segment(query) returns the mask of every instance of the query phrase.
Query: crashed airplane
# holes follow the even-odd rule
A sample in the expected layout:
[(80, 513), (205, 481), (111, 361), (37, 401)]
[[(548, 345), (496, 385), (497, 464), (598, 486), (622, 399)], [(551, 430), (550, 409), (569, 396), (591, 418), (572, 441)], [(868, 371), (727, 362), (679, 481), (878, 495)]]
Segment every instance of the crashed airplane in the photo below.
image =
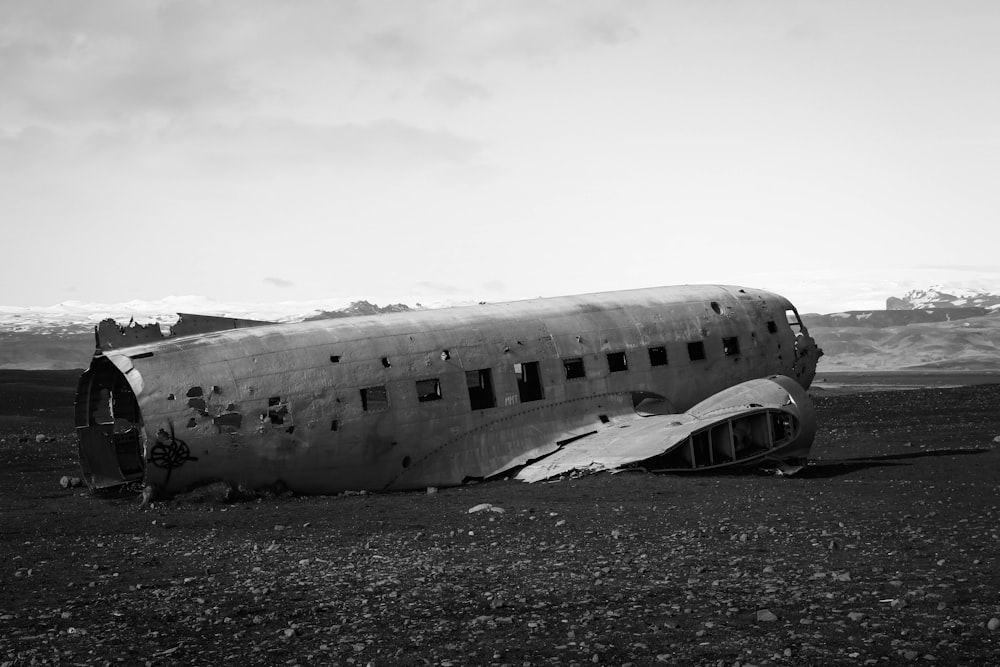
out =
[(575, 472), (637, 468), (681, 474), (763, 464), (793, 469), (804, 464), (816, 430), (813, 410), (806, 393), (821, 353), (791, 303), (777, 294), (750, 288), (700, 285), (656, 288), (282, 324), (184, 315), (170, 336), (139, 326), (98, 330), (98, 351), (77, 386), (76, 417), (81, 467), (91, 489), (130, 486), (163, 495), (218, 481), (249, 489), (279, 486), (298, 493), (322, 494), (353, 490), (401, 490), (456, 485), (503, 475), (533, 482)]

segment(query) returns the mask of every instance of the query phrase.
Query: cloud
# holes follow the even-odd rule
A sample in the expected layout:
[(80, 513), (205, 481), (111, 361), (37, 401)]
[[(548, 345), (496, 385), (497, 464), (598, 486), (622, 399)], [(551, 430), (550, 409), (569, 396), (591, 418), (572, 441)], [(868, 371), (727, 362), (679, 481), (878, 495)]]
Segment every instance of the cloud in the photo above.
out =
[(275, 277), (265, 277), (263, 280), (264, 283), (280, 288), (286, 288), (295, 287), (295, 282), (281, 278)]
[[(232, 113), (255, 114), (267, 107), (290, 108), (306, 97), (335, 90), (340, 98), (385, 86), (404, 88), (414, 73), (422, 73), (432, 93), (453, 103), (482, 96), (482, 89), (469, 78), (479, 68), (554, 59), (583, 49), (614, 46), (637, 36), (636, 2), (603, 0), (519, 0), (473, 3), (462, 0), (327, 2), (317, 0), (289, 3), (260, 0), (225, 0), (209, 3), (98, 0), (86, 3), (7, 3), (0, 8), (0, 119), (6, 123), (117, 123), (159, 115), (165, 117)], [(458, 65), (466, 71), (444, 74)]]
[(449, 107), (457, 107), (472, 101), (488, 99), (491, 95), (485, 87), (465, 78), (449, 75), (436, 77), (426, 85), (425, 94), (428, 98)]

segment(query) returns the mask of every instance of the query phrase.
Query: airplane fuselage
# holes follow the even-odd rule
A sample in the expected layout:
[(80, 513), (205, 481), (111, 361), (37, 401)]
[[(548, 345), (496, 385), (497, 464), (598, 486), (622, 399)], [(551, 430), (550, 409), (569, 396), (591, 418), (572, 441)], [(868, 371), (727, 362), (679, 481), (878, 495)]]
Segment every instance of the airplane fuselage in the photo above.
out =
[(254, 487), (278, 484), (302, 493), (327, 493), (353, 489), (408, 489), (462, 484), (466, 480), (486, 478), (549, 453), (564, 442), (635, 413), (637, 406), (679, 413), (723, 389), (748, 380), (781, 373), (808, 388), (820, 353), (788, 300), (767, 291), (727, 286), (678, 286), (233, 329), (108, 350), (97, 356), (81, 380), (76, 404), (83, 470), (92, 488), (134, 482), (170, 492), (217, 480)]

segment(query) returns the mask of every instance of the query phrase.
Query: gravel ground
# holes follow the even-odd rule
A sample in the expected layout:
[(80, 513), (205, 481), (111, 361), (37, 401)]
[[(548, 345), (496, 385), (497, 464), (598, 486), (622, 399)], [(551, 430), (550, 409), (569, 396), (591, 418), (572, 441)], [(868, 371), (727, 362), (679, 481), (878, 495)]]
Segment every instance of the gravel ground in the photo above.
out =
[[(1000, 664), (1000, 612), (1000, 443), (1000, 384), (972, 387), (831, 395), (815, 392), (820, 427), (811, 465), (794, 479), (755, 474), (720, 476), (599, 475), (533, 485), (503, 481), (425, 493), (260, 498), (227, 504), (219, 487), (208, 487), (140, 510), (136, 496), (98, 498), (81, 489), (60, 487), (61, 476), (77, 474), (71, 421), (64, 410), (0, 417), (0, 667), (35, 664), (454, 665), (691, 664), (720, 665), (885, 664), (927, 663), (973, 665)], [(53, 441), (36, 443), (39, 432)]]

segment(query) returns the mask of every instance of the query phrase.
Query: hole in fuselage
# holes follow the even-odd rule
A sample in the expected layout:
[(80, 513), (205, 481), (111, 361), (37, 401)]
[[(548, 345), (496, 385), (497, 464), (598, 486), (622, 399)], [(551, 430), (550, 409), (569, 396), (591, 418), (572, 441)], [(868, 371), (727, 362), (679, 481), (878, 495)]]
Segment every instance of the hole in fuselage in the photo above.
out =
[(137, 400), (128, 381), (109, 359), (98, 356), (79, 380), (76, 398), (75, 424), (78, 436), (81, 468), (91, 488), (109, 488), (141, 480), (144, 475), (141, 435), (142, 422)]

